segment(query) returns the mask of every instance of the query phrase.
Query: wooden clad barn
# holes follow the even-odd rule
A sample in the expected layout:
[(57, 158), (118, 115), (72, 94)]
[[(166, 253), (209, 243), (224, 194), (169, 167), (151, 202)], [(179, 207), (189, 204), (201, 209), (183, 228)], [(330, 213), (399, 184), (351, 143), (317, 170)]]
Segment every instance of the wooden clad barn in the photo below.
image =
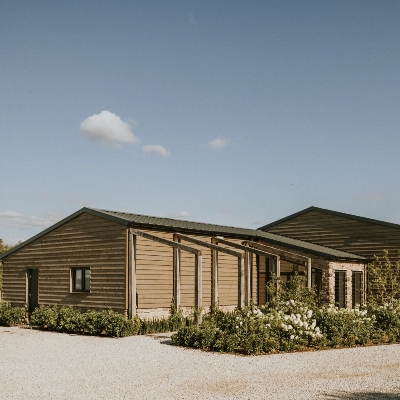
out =
[(391, 261), (395, 262), (400, 260), (400, 225), (368, 218), (353, 215), (329, 210), (316, 207), (310, 207), (306, 209), (281, 219), (259, 228), (261, 230), (337, 249), (361, 255), (371, 260), (376, 256), (382, 256), (384, 250), (388, 250)]
[[(308, 285), (316, 286), (326, 300), (350, 307), (361, 300), (362, 287), (365, 283), (364, 274), (364, 257), (262, 231), (87, 208), (84, 208), (0, 256), (3, 266), (3, 300), (18, 306), (25, 306), (30, 312), (36, 307), (42, 305), (70, 305), (87, 309), (112, 309), (132, 317), (137, 314), (146, 317), (167, 315), (172, 298), (181, 309), (208, 308), (217, 303), (224, 309), (242, 307), (250, 302), (263, 303), (267, 300), (266, 284), (273, 274), (289, 280), (296, 272), (306, 276)], [(356, 291), (352, 290), (352, 278), (355, 274), (360, 277)], [(340, 277), (335, 275), (337, 271), (341, 273)]]

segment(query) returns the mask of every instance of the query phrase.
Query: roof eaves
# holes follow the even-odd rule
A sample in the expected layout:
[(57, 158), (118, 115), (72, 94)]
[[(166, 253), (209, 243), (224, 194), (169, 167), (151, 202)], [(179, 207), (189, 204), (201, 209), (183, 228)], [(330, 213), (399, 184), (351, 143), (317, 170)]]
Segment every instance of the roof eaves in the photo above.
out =
[(260, 239), (267, 239), (278, 244), (285, 245), (293, 248), (294, 249), (305, 251), (333, 260), (361, 260), (363, 261), (368, 260), (364, 257), (353, 253), (346, 252), (328, 247), (319, 245), (312, 243), (284, 236), (267, 232), (263, 232), (259, 236)]

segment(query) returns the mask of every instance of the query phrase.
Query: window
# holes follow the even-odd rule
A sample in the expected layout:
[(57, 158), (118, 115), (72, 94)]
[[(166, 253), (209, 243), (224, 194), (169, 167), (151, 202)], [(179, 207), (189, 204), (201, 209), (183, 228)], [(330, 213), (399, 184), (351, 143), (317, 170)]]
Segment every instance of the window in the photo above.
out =
[(317, 268), (312, 268), (311, 275), (311, 287), (315, 289), (317, 296), (320, 296), (322, 287), (322, 270)]
[(345, 298), (346, 290), (345, 284), (346, 282), (346, 272), (344, 271), (335, 271), (335, 304), (340, 308), (345, 308), (346, 306)]
[(90, 268), (73, 268), (72, 271), (72, 291), (77, 292), (89, 292), (90, 290)]
[(362, 272), (353, 272), (352, 275), (352, 303), (353, 309), (357, 303), (358, 304), (361, 305), (362, 299)]

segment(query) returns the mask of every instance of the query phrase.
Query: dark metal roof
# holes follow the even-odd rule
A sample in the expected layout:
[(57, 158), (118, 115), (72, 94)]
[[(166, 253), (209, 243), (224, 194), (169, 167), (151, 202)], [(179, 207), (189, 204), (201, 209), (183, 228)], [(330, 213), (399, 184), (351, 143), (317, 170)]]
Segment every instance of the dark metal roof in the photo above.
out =
[(15, 251), (83, 213), (87, 213), (119, 223), (125, 226), (158, 229), (166, 229), (177, 232), (185, 232), (200, 233), (214, 235), (225, 235), (247, 239), (263, 239), (278, 244), (319, 255), (329, 259), (353, 260), (366, 261), (365, 257), (315, 244), (259, 230), (196, 222), (166, 218), (156, 217), (130, 213), (90, 208), (85, 207), (78, 211), (10, 250), (0, 255), (0, 260)]
[(271, 227), (275, 226), (281, 223), (289, 220), (312, 211), (315, 211), (327, 214), (335, 215), (336, 216), (374, 224), (388, 227), (396, 229), (400, 229), (400, 225), (398, 224), (387, 222), (369, 218), (354, 215), (325, 209), (313, 206), (310, 207), (273, 222), (258, 228), (260, 230), (266, 230)]

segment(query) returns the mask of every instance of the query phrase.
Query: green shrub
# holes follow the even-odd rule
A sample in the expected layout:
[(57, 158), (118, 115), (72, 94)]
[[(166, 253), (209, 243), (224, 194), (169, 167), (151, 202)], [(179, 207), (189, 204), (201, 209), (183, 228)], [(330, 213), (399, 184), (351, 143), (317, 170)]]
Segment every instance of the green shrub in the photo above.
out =
[(25, 312), (24, 308), (16, 307), (12, 307), (10, 302), (0, 302), (0, 325), (3, 326), (12, 326), (20, 324), (22, 324), (24, 320), (25, 316)]
[(183, 346), (227, 352), (237, 352), (247, 354), (256, 354), (298, 350), (308, 347), (320, 347), (326, 344), (325, 337), (316, 325), (316, 321), (312, 319), (312, 311), (305, 307), (299, 307), (303, 314), (286, 314), (281, 310), (272, 309), (267, 307), (257, 307), (252, 305), (243, 309), (225, 313), (219, 311), (214, 314), (204, 316), (201, 326), (189, 326), (181, 329), (171, 337), (174, 344)]
[(170, 307), (170, 312), (168, 318), (167, 318), (140, 319), (140, 326), (138, 334), (148, 334), (166, 332), (171, 332), (176, 331), (187, 326), (190, 326), (194, 324), (195, 315), (194, 314), (184, 317), (181, 310), (177, 310), (174, 303), (174, 299), (172, 299)]
[(139, 323), (138, 319), (130, 320), (123, 315), (110, 310), (103, 310), (101, 311), (89, 311), (83, 314), (85, 326), (84, 326), (88, 333), (94, 335), (101, 335), (115, 337), (124, 337), (138, 334), (139, 328)]
[(319, 297), (314, 289), (307, 287), (307, 278), (297, 273), (288, 281), (282, 281), (281, 277), (272, 276), (272, 280), (267, 283), (267, 289), (269, 300), (268, 307), (277, 309), (282, 308), (286, 308), (287, 303), (293, 301), (297, 304), (300, 304), (309, 308), (314, 308), (318, 306), (320, 301)]
[(241, 310), (224, 313), (218, 310), (213, 314), (204, 316), (201, 326), (189, 326), (180, 329), (172, 338), (174, 344), (183, 346), (220, 351), (253, 354), (296, 351), (312, 348), (364, 345), (372, 341), (381, 342), (385, 337), (389, 340), (400, 340), (400, 306), (373, 309), (369, 312), (365, 309), (339, 309), (333, 305), (319, 307), (317, 298), (312, 290), (305, 288), (304, 278), (296, 275), (293, 280), (286, 283), (276, 279), (269, 289), (270, 297), (270, 302), (259, 307), (252, 305)]
[(156, 318), (149, 320), (141, 320), (138, 316), (132, 320), (128, 320), (125, 316), (111, 310), (107, 310), (97, 311), (91, 310), (84, 312), (78, 309), (72, 307), (42, 306), (34, 310), (31, 316), (31, 324), (37, 326), (41, 329), (45, 329), (53, 331), (70, 333), (111, 336), (114, 337), (122, 337), (132, 335), (174, 331), (187, 325), (193, 324), (193, 319), (189, 317), (185, 318), (180, 311), (173, 311), (168, 318)]
[(331, 305), (323, 307), (317, 311), (316, 316), (317, 323), (321, 330), (327, 336), (328, 345), (333, 347), (346, 346), (364, 345), (370, 342), (375, 328), (375, 315), (368, 315), (367, 310), (353, 309), (340, 309)]
[(371, 311), (375, 318), (377, 331), (374, 336), (375, 340), (380, 339), (380, 337), (382, 341), (395, 342), (400, 341), (400, 300), (395, 300), (390, 303), (375, 307)]
[(41, 329), (45, 329), (53, 331), (82, 334), (99, 335), (115, 337), (122, 337), (137, 334), (140, 328), (140, 323), (139, 319), (129, 320), (123, 315), (111, 310), (93, 311), (83, 312), (77, 309), (71, 307), (41, 306), (33, 311), (31, 318), (31, 323), (37, 326)]
[(367, 301), (369, 305), (375, 307), (379, 305), (390, 304), (394, 302), (395, 300), (400, 298), (400, 261), (394, 262), (390, 261), (388, 250), (384, 250), (382, 257), (375, 257), (375, 261), (369, 264), (367, 268), (368, 274), (368, 285), (369, 289), (367, 293)]
[(47, 329), (51, 331), (56, 331), (58, 326), (60, 308), (56, 306), (40, 306), (33, 311), (30, 317), (31, 324), (37, 326), (41, 329)]

